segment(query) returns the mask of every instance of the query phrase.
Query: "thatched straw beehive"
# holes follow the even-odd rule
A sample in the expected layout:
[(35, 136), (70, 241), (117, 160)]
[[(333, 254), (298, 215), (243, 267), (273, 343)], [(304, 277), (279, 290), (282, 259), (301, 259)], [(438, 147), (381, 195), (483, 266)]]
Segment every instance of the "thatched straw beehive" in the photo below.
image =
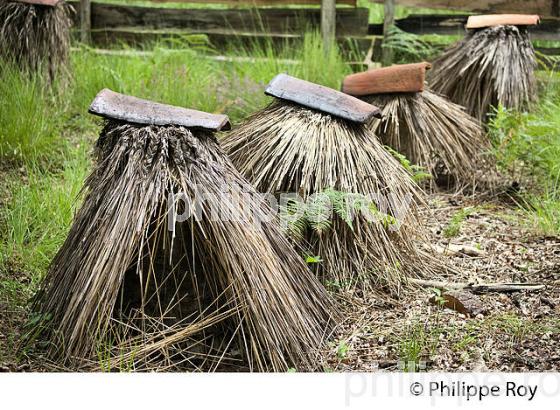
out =
[(431, 174), (430, 184), (433, 188), (435, 184), (447, 188), (458, 189), (491, 183), (488, 174), (492, 169), (493, 162), (489, 152), (491, 147), (480, 122), (465, 112), (464, 108), (425, 88), (425, 75), (431, 64), (424, 63), (397, 65), (349, 75), (343, 81), (343, 92), (359, 97), (365, 101), (382, 108), (383, 118), (371, 121), (371, 127), (382, 142), (406, 156), (412, 163), (420, 166)]
[[(320, 366), (317, 352), (330, 330), (334, 310), (328, 295), (284, 236), (271, 209), (238, 173), (219, 147), (214, 133), (229, 125), (227, 117), (158, 104), (104, 90), (93, 101), (90, 111), (107, 119), (96, 146), (97, 162), (84, 187), (85, 197), (64, 244), (54, 259), (35, 302), (35, 310), (43, 317), (35, 329), (50, 341), (49, 356), (56, 361), (75, 366), (104, 366), (107, 362), (113, 367), (139, 370), (166, 369), (217, 370), (259, 370), (314, 369)], [(240, 192), (250, 199), (245, 202), (236, 201)], [(190, 217), (180, 220), (187, 212)]]
[(72, 7), (62, 0), (3, 0), (0, 4), (0, 57), (16, 64), (22, 69), (33, 73), (44, 71), (51, 81), (67, 65), (70, 48), (70, 32)]
[[(222, 144), (237, 168), (261, 191), (275, 194), (296, 193), (305, 201), (324, 192), (335, 209), (330, 226), (326, 229), (316, 230), (304, 226), (302, 235), (309, 246), (309, 252), (320, 257), (319, 272), (324, 282), (346, 287), (386, 287), (397, 290), (406, 274), (424, 274), (429, 276), (434, 266), (417, 241), (423, 237), (423, 229), (417, 214), (424, 204), (421, 193), (408, 172), (381, 144), (366, 123), (379, 113), (379, 109), (357, 99), (334, 90), (281, 74), (274, 78), (265, 90), (276, 99), (266, 108), (254, 114), (227, 135)], [(368, 209), (377, 212), (380, 218), (365, 218), (361, 212), (341, 212), (340, 207), (355, 208), (347, 204), (348, 195), (368, 196)], [(349, 224), (347, 220), (349, 214), (355, 217)]]
[(537, 64), (534, 50), (529, 35), (529, 27), (539, 23), (539, 17), (530, 15), (486, 15), (469, 17), (466, 27), (467, 31), (465, 38), (449, 48), (444, 54), (433, 62), (433, 69), (429, 75), (429, 84), (434, 91), (446, 96), (452, 101), (465, 107), (470, 114), (481, 121), (487, 121), (492, 109), (500, 104), (507, 108), (522, 110), (527, 108), (528, 104), (536, 98), (534, 71)]

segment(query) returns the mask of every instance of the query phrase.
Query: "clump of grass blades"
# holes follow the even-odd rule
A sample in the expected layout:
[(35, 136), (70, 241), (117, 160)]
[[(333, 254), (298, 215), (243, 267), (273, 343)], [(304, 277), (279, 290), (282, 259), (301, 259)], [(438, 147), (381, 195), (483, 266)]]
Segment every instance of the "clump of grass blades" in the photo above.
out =
[(286, 73), (302, 79), (336, 89), (340, 89), (342, 77), (351, 73), (351, 68), (344, 59), (338, 44), (334, 44), (326, 51), (319, 32), (313, 31), (308, 31), (299, 42), (286, 42), (280, 45), (275, 44), (269, 37), (254, 43), (249, 47), (236, 43), (236, 38), (232, 39), (232, 47), (228, 53), (237, 56), (243, 56), (254, 60), (249, 63), (245, 62), (235, 62), (231, 63), (232, 71), (231, 76), (225, 76), (222, 82), (220, 97), (228, 99), (227, 111), (230, 118), (237, 118), (244, 119), (251, 113), (264, 108), (270, 102), (268, 97), (263, 94), (262, 90), (269, 81), (278, 73)]
[(64, 119), (62, 99), (55, 87), (45, 87), (46, 81), (43, 76), (39, 74), (27, 75), (22, 73), (11, 63), (3, 62), (0, 66), (0, 126), (0, 156), (20, 161), (21, 159), (31, 162), (39, 158), (43, 160), (54, 158), (54, 153), (64, 147), (64, 142), (59, 137)]
[(522, 113), (499, 106), (489, 125), (490, 135), (494, 143), (499, 166), (503, 168), (521, 182), (522, 186), (527, 186), (528, 190), (522, 197), (521, 203), (529, 226), (539, 234), (554, 235), (560, 233), (560, 164), (558, 160), (560, 153), (560, 118), (558, 114), (560, 107), (560, 99), (558, 74), (550, 71), (543, 79), (542, 93), (539, 99), (539, 104), (529, 113)]
[(42, 163), (25, 164), (26, 177), (23, 182), (20, 177), (8, 179), (11, 197), (0, 210), (0, 254), (4, 254), (9, 265), (21, 267), (21, 271), (31, 276), (31, 288), (35, 291), (39, 280), (46, 271), (53, 257), (64, 241), (73, 217), (77, 196), (89, 169), (89, 159), (84, 148), (71, 151), (72, 156), (62, 162), (62, 170), (44, 171)]
[(170, 226), (168, 216), (171, 194), (181, 192), (193, 203), (200, 186), (230, 211), (241, 212), (223, 190), (224, 185), (234, 190), (248, 185), (221, 151), (214, 136), (204, 131), (193, 131), (179, 126), (139, 126), (109, 120), (97, 143), (98, 163), (84, 185), (86, 194), (66, 241), (55, 258), (36, 300), (34, 310), (42, 317), (29, 332), (28, 338), (34, 337), (45, 329), (51, 358), (76, 366), (87, 365), (96, 355), (103, 358), (103, 366), (127, 367), (136, 370), (178, 368), (209, 370), (239, 368), (253, 370), (313, 369), (319, 366), (316, 353), (329, 329), (333, 308), (328, 295), (275, 223), (252, 224), (251, 215), (258, 221), (270, 220), (271, 210), (264, 200), (252, 201), (243, 221), (212, 219), (210, 204), (203, 200), (201, 218)]
[[(386, 286), (392, 290), (398, 290), (405, 272), (416, 274), (422, 272), (429, 275), (432, 267), (428, 257), (417, 247), (415, 239), (422, 236), (422, 229), (416, 215), (424, 203), (420, 192), (410, 176), (364, 125), (355, 124), (290, 103), (276, 101), (266, 108), (255, 114), (224, 138), (223, 145), (235, 165), (253, 184), (260, 192), (281, 193), (297, 193), (306, 199), (327, 189), (366, 195), (387, 195), (391, 200), (386, 213), (400, 221), (400, 229), (392, 231), (382, 224), (369, 222), (358, 213), (351, 225), (335, 214), (330, 228), (321, 234), (311, 229), (305, 238), (310, 245), (310, 254), (319, 255), (323, 261), (318, 268), (324, 282), (352, 283), (354, 287)], [(398, 206), (409, 203), (411, 207), (405, 212)]]
[(45, 69), (50, 79), (53, 80), (57, 73), (67, 65), (70, 48), (70, 28), (72, 24), (70, 15), (73, 11), (72, 7), (64, 2), (59, 3), (54, 7), (41, 5), (23, 3), (11, 0), (0, 3), (0, 54), (3, 58), (14, 61), (22, 70), (28, 70), (33, 73)]
[(489, 113), (500, 104), (506, 107), (521, 110), (526, 109), (531, 101), (535, 100), (536, 90), (534, 72), (537, 63), (534, 50), (526, 28), (511, 26), (496, 26), (468, 32), (465, 38), (451, 47), (440, 57), (434, 61), (432, 70), (428, 75), (431, 88), (435, 91), (448, 97), (454, 102), (465, 107), (470, 114), (481, 121), (486, 121)]
[(491, 150), (490, 142), (485, 138), (482, 126), (478, 121), (466, 113), (462, 107), (428, 90), (422, 92), (374, 95), (363, 98), (368, 102), (383, 108), (383, 119), (372, 121), (372, 128), (384, 143), (402, 154), (413, 163), (419, 165), (434, 177), (429, 179), (432, 189), (435, 184), (460, 190), (466, 187), (474, 188), (480, 186), (487, 188), (494, 184), (489, 176), (492, 172), (494, 162), (489, 154)]

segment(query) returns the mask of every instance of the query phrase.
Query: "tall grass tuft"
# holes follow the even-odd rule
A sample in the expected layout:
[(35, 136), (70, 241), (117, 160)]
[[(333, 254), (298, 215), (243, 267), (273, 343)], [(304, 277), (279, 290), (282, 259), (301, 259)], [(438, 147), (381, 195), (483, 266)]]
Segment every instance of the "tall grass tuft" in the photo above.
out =
[(56, 88), (45, 87), (47, 80), (39, 74), (33, 76), (21, 73), (17, 68), (6, 62), (2, 62), (0, 72), (0, 156), (19, 160), (24, 159), (32, 161), (37, 158), (50, 155), (60, 147), (59, 141), (57, 137), (62, 125), (62, 113), (63, 109), (57, 94)]
[(251, 60), (234, 62), (230, 66), (232, 71), (228, 75), (228, 85), (221, 90), (230, 102), (230, 115), (234, 121), (260, 109), (267, 105), (271, 100), (263, 94), (265, 86), (276, 74), (284, 72), (296, 77), (336, 89), (340, 89), (342, 78), (351, 72), (351, 67), (344, 59), (337, 45), (333, 45), (328, 51), (324, 49), (320, 34), (315, 31), (308, 31), (299, 42), (287, 41), (281, 44), (274, 44), (272, 38), (266, 38), (247, 45), (233, 41), (233, 45), (228, 54), (234, 56), (241, 56)]
[(336, 89), (340, 89), (343, 77), (351, 73), (350, 66), (343, 60), (339, 47), (334, 45), (325, 51), (319, 32), (310, 32), (305, 34), (302, 47), (296, 50), (295, 59), (301, 61), (301, 64), (294, 67), (294, 76), (316, 83)]
[(544, 80), (545, 86), (540, 98), (540, 102), (532, 113), (522, 113), (499, 106), (495, 111), (490, 124), (490, 134), (494, 142), (496, 155), (500, 165), (514, 174), (518, 178), (527, 179), (533, 182), (530, 192), (525, 198), (526, 206), (525, 211), (527, 218), (531, 224), (538, 232), (546, 234), (560, 234), (560, 161), (560, 118), (557, 114), (560, 110), (560, 77), (559, 73), (549, 72)]
[(125, 55), (101, 55), (86, 48), (81, 49), (73, 55), (72, 64), (75, 74), (72, 96), (73, 108), (77, 114), (85, 114), (90, 102), (101, 89), (108, 88), (118, 92), (175, 105), (211, 112), (221, 111), (218, 98), (221, 73), (219, 64), (199, 55), (195, 51), (187, 49), (170, 49), (157, 46), (151, 54), (132, 53)]
[(2, 223), (0, 230), (1, 243), (0, 248), (1, 259), (21, 268), (25, 272), (30, 274), (30, 278), (34, 284), (45, 271), (47, 267), (65, 238), (73, 216), (74, 208), (77, 204), (77, 197), (89, 168), (89, 161), (86, 149), (74, 149), (70, 158), (64, 161), (62, 170), (55, 172), (44, 171), (38, 164), (28, 164), (26, 181), (13, 181), (10, 185), (12, 193), (12, 197), (4, 207), (0, 208), (0, 219)]

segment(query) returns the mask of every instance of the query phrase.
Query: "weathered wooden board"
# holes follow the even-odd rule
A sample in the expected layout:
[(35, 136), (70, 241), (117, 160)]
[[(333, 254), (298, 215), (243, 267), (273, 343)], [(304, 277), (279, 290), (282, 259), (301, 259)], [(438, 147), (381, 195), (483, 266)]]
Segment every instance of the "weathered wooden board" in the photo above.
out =
[[(463, 0), (398, 0), (398, 4), (404, 6), (412, 6), (428, 8), (441, 8), (451, 10), (462, 10), (488, 14), (489, 13), (511, 13), (538, 14), (542, 16), (559, 16), (559, 0)], [(385, 0), (369, 0), (376, 3), (383, 3)]]
[[(465, 27), (469, 15), (412, 15), (402, 19), (396, 20), (396, 26), (405, 31), (416, 34), (425, 34), (460, 35), (465, 33)], [(529, 27), (532, 39), (547, 40), (560, 40), (560, 19), (548, 18), (542, 19), (539, 25)], [(370, 24), (368, 32), (371, 35), (382, 35), (383, 24)]]
[(426, 70), (431, 68), (431, 64), (426, 62), (421, 63), (394, 65), (353, 74), (346, 76), (343, 81), (342, 92), (355, 96), (364, 96), (376, 94), (395, 93), (403, 93), (420, 92), (424, 90)]
[(217, 131), (230, 128), (229, 118), (225, 115), (212, 114), (195, 110), (158, 103), (114, 92), (108, 89), (102, 89), (97, 95), (91, 104), (88, 111), (92, 114), (111, 119), (115, 119), (137, 124), (156, 125), (178, 125), (190, 128), (206, 129), (213, 131)]
[(265, 93), (280, 99), (294, 102), (300, 105), (344, 119), (355, 122), (364, 123), (373, 117), (381, 115), (381, 110), (354, 97), (345, 94), (339, 91), (303, 80), (284, 74), (280, 74), (273, 78), (266, 88)]
[[(275, 6), (298, 5), (320, 5), (322, 0), (151, 0), (155, 3), (164, 3), (168, 2), (183, 3), (199, 3), (208, 4), (212, 3), (217, 4), (224, 4), (236, 6), (250, 5), (251, 6)], [(356, 6), (358, 0), (337, 0), (336, 3), (341, 4)]]
[(39, 5), (55, 7), (61, 0), (12, 0), (14, 1), (22, 3), (34, 4)]
[[(300, 47), (304, 37), (300, 34), (288, 34), (280, 33), (276, 34), (232, 32), (226, 30), (222, 32), (215, 32), (204, 34), (213, 49), (219, 52), (227, 52), (232, 50), (232, 38), (234, 38), (233, 44), (237, 47), (249, 50), (255, 47), (261, 49), (270, 46), (279, 52), (287, 47)], [(176, 44), (176, 40), (189, 36), (189, 34), (174, 31), (142, 30), (128, 29), (118, 29), (96, 30), (92, 32), (92, 42), (94, 46), (105, 48), (112, 48), (116, 45), (125, 45), (133, 47), (145, 47), (152, 43), (159, 43), (169, 40)], [(357, 37), (338, 37), (337, 42), (343, 56), (349, 59), (355, 58), (355, 52), (359, 50), (366, 53), (371, 44), (372, 38), (359, 36)], [(381, 51), (381, 40), (379, 39), (376, 49), (376, 57)], [(197, 37), (202, 34), (193, 34)]]
[(531, 26), (539, 24), (540, 20), (539, 15), (510, 14), (494, 14), (492, 15), (482, 15), (470, 16), (465, 27), (468, 29), (473, 29), (490, 27), (502, 25)]
[[(201, 33), (209, 33), (215, 31), (223, 32), (228, 29), (234, 32), (300, 33), (309, 28), (317, 30), (320, 26), (320, 8), (312, 8), (292, 9), (288, 8), (238, 9), (217, 10), (213, 9), (180, 9), (145, 7), (105, 4), (93, 2), (91, 9), (92, 30), (131, 27), (147, 29), (178, 29)], [(368, 8), (342, 8), (337, 10), (336, 23), (337, 36), (358, 36), (367, 34), (368, 22)], [(73, 1), (75, 7), (79, 6), (79, 2)]]
[[(216, 51), (225, 52), (231, 50), (231, 37), (235, 35), (237, 45), (250, 49), (260, 44), (268, 46), (272, 44), (278, 51), (287, 46), (299, 47), (303, 39), (301, 35), (291, 34), (277, 34), (271, 35), (260, 33), (239, 33), (224, 32), (220, 33), (211, 33), (207, 35), (209, 41)], [(108, 30), (97, 30), (92, 33), (92, 44), (98, 47), (111, 48), (119, 44), (125, 44), (131, 46), (145, 46), (151, 43), (169, 39), (175, 40), (180, 38), (184, 35), (176, 32), (156, 31), (140, 31), (124, 29), (110, 29)], [(358, 51), (360, 55), (364, 55), (371, 46), (372, 38), (367, 37), (338, 38), (338, 44), (345, 56), (350, 59), (355, 58), (355, 52)], [(373, 52), (373, 61), (379, 61), (381, 57), (381, 51), (382, 37), (376, 37)], [(560, 55), (560, 48), (537, 47), (536, 50), (547, 55)], [(442, 51), (444, 46), (440, 46)]]

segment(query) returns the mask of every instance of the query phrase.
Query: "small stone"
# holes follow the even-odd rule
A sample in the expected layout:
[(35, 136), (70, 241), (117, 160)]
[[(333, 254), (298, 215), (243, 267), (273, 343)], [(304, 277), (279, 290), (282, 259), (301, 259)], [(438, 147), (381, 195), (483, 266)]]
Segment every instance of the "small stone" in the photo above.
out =
[(447, 291), (441, 295), (441, 299), (433, 297), (430, 301), (435, 304), (440, 304), (447, 308), (454, 310), (465, 316), (476, 317), (484, 313), (484, 308), (480, 299), (472, 293), (467, 291)]

